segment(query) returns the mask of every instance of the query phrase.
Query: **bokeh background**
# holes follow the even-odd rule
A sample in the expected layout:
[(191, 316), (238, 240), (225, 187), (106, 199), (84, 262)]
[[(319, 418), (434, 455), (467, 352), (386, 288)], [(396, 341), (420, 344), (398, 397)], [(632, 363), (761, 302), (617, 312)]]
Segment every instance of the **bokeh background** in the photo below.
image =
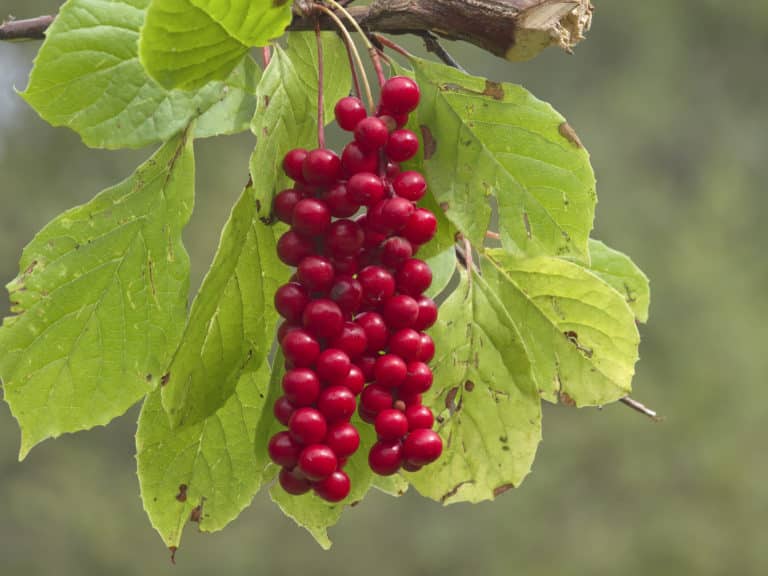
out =
[[(490, 503), (444, 507), (410, 494), (398, 501), (377, 493), (347, 514), (332, 532), (335, 548), (325, 553), (262, 495), (223, 533), (202, 536), (190, 525), (175, 567), (144, 515), (138, 496), (132, 436), (138, 411), (134, 409), (108, 427), (42, 444), (22, 464), (16, 461), (20, 434), (5, 404), (0, 410), (0, 575), (46, 575), (223, 574), (404, 575), (524, 574), (529, 575), (768, 574), (767, 342), (768, 294), (766, 162), (768, 158), (768, 2), (758, 1), (679, 0), (675, 2), (597, 2), (593, 31), (572, 57), (553, 49), (529, 64), (510, 64), (457, 44), (449, 47), (473, 73), (521, 83), (562, 111), (591, 152), (598, 179), (597, 237), (632, 255), (653, 280), (651, 322), (645, 326), (634, 396), (658, 410), (666, 419), (658, 425), (621, 405), (582, 411), (546, 406), (543, 441), (532, 473), (522, 487)], [(38, 44), (0, 44), (0, 281), (13, 279), (21, 249), (50, 218), (128, 175), (150, 151), (108, 152), (87, 150), (72, 132), (47, 127), (11, 90), (23, 87)], [(247, 135), (198, 144), (199, 191), (195, 216), (186, 232), (196, 287), (213, 254), (220, 228), (245, 179), (251, 138)], [(0, 0), (0, 13), (26, 17), (56, 11), (57, 0)], [(8, 302), (3, 291), (0, 313), (7, 314)]]

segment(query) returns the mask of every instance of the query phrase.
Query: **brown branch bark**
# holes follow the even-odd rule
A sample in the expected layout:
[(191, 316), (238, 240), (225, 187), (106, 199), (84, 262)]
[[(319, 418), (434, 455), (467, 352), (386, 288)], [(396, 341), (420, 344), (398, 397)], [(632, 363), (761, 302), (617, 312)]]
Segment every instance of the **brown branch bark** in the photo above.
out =
[[(515, 61), (531, 59), (548, 46), (557, 45), (569, 52), (583, 38), (591, 23), (592, 7), (589, 0), (374, 0), (370, 6), (353, 6), (348, 9), (363, 27), (371, 31), (393, 34), (412, 34), (423, 35), (426, 30), (446, 39), (466, 41), (498, 56)], [(54, 16), (42, 16), (34, 19), (10, 21), (0, 25), (0, 40), (42, 39)], [(297, 16), (288, 30), (314, 30), (314, 19)], [(334, 23), (324, 17), (321, 21), (321, 29), (334, 29)]]

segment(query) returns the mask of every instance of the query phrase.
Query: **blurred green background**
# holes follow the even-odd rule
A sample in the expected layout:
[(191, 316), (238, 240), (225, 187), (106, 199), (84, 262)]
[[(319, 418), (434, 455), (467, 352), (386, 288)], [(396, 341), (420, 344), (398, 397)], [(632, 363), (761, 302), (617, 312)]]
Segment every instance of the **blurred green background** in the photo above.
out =
[[(377, 493), (347, 513), (331, 534), (336, 546), (325, 553), (261, 494), (247, 511), (223, 533), (202, 536), (189, 525), (176, 568), (142, 511), (132, 455), (136, 408), (110, 426), (44, 443), (21, 464), (16, 461), (20, 434), (5, 404), (0, 409), (0, 575), (266, 574), (403, 575), (525, 574), (529, 575), (768, 574), (768, 461), (766, 457), (768, 276), (765, 173), (768, 156), (768, 1), (689, 0), (674, 2), (598, 2), (590, 37), (569, 57), (553, 48), (531, 63), (510, 64), (457, 44), (449, 47), (471, 72), (522, 84), (563, 112), (590, 150), (598, 178), (597, 237), (630, 254), (652, 279), (651, 323), (645, 326), (634, 396), (659, 410), (667, 419), (658, 425), (620, 405), (580, 411), (546, 405), (543, 443), (526, 484), (491, 503), (443, 507), (410, 494), (398, 501)], [(87, 150), (70, 131), (47, 127), (11, 90), (23, 87), (38, 44), (0, 44), (0, 281), (13, 279), (21, 249), (50, 218), (128, 175), (150, 151), (110, 152)], [(212, 256), (220, 229), (245, 179), (251, 137), (245, 136), (200, 143), (197, 149), (199, 190), (195, 215), (184, 236), (193, 258), (193, 283), (196, 287)], [(58, 1), (0, 0), (0, 16), (26, 17), (55, 11)], [(7, 313), (7, 297), (2, 292), (0, 313)]]

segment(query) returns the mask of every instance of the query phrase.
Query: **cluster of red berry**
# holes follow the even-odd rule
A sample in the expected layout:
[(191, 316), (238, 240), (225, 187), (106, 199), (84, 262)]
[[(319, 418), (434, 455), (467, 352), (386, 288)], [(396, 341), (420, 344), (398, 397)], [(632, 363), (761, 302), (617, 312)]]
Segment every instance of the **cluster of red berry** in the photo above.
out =
[(382, 86), (378, 114), (370, 117), (360, 99), (346, 96), (335, 105), (335, 116), (340, 128), (354, 133), (354, 140), (345, 147), (341, 157), (328, 149), (293, 149), (284, 157), (283, 168), (296, 185), (276, 195), (273, 212), (292, 227), (278, 241), (278, 255), (283, 262), (298, 269), (290, 282), (277, 289), (274, 306), (285, 320), (278, 332), (287, 370), (282, 382), (283, 394), (273, 407), (277, 419), (289, 428), (271, 437), (268, 450), (273, 461), (282, 467), (278, 481), (289, 494), (302, 494), (312, 489), (327, 501), (340, 501), (348, 495), (351, 481), (342, 468), (361, 443), (359, 433), (350, 422), (360, 396), (359, 414), (364, 421), (374, 424), (378, 439), (369, 452), (369, 466), (376, 474), (392, 475), (402, 468), (413, 472), (436, 460), (442, 454), (442, 440), (432, 429), (434, 418), (429, 408), (422, 405), (421, 395), (431, 387), (433, 376), (428, 364), (434, 356), (434, 342), (424, 331), (435, 323), (438, 309), (434, 301), (423, 294), (433, 279), (428, 264), (413, 257), (419, 247), (434, 237), (438, 221), (430, 211), (415, 205), (427, 191), (424, 177), (416, 171), (401, 171), (399, 163), (414, 157), (420, 144), (415, 132), (402, 128), (421, 98), (417, 83), (406, 77), (392, 77)]

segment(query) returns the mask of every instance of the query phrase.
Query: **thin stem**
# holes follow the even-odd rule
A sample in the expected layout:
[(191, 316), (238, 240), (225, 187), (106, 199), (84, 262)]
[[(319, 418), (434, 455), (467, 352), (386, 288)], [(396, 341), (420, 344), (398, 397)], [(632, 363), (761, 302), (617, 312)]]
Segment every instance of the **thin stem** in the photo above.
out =
[(380, 53), (376, 47), (372, 46), (369, 49), (369, 54), (374, 66), (379, 84), (380, 88), (385, 83), (386, 79), (382, 67)]
[(376, 106), (364, 67), (358, 51), (348, 31), (342, 22), (335, 13), (326, 7), (320, 4), (315, 4), (315, 8), (325, 14), (334, 21), (351, 50), (357, 63), (363, 83), (371, 111), (374, 112)]
[(628, 396), (619, 399), (622, 403), (636, 411), (648, 417), (657, 422), (661, 421), (663, 419), (658, 416), (657, 412), (647, 407), (643, 404), (633, 399)]
[(325, 148), (325, 132), (324, 128), (325, 124), (324, 111), (324, 73), (323, 50), (322, 38), (319, 26), (319, 20), (315, 31), (316, 37), (318, 60), (318, 111), (317, 115), (318, 119), (318, 145), (321, 149)]
[(361, 36), (366, 44), (369, 51), (374, 47), (356, 19), (347, 11), (345, 7), (335, 0), (326, 0), (328, 3), (340, 12), (345, 16), (352, 26)]
[(350, 69), (351, 71), (355, 93), (358, 99), (362, 99), (362, 95), (357, 71), (352, 51), (350, 44), (345, 41), (344, 43), (345, 45), (348, 57)]
[(270, 46), (267, 45), (262, 48), (262, 57), (265, 70), (268, 66), (270, 62), (271, 58), (271, 50)]
[(373, 33), (373, 37), (383, 45), (391, 49), (405, 57), (410, 59), (413, 56), (408, 51), (388, 38), (377, 33)]

